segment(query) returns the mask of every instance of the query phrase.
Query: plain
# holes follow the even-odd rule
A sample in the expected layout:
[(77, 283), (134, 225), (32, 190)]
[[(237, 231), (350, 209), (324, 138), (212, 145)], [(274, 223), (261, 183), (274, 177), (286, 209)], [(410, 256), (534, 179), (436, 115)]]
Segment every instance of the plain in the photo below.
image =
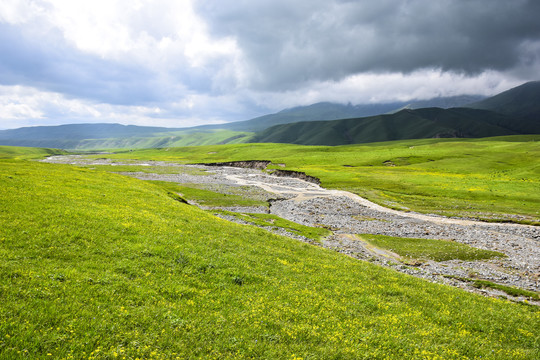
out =
[[(232, 224), (184, 203), (161, 186), (102, 171), (13, 159), (24, 150), (3, 149), (0, 176), (0, 295), (0, 358), (110, 359), (233, 358), (328, 359), (397, 358), (421, 359), (454, 358), (538, 359), (540, 313), (536, 307), (478, 296), (450, 287), (433, 284), (249, 226)], [(457, 153), (472, 152), (481, 158), (486, 146), (506, 154), (511, 150), (539, 152), (535, 142), (509, 143), (508, 139), (472, 142), (448, 142), (422, 141), (364, 147), (320, 148), (253, 145), (152, 150), (122, 154), (125, 158), (134, 156), (189, 161), (226, 159), (268, 158), (319, 177), (327, 184), (345, 184), (351, 175), (367, 184), (376, 179), (361, 177), (367, 167), (383, 172), (410, 166), (405, 164), (385, 165), (420, 147), (418, 158), (444, 162), (439, 148), (455, 148)], [(518, 173), (534, 186), (534, 168), (516, 155), (500, 169), (505, 175), (494, 179), (509, 182)], [(448, 171), (423, 169), (450, 179), (461, 161), (448, 161)], [(479, 169), (471, 167), (468, 173), (490, 178)], [(408, 163), (433, 165), (431, 161), (415, 163), (409, 154)], [(28, 156), (39, 156), (32, 150)], [(43, 156), (54, 151), (43, 150)]]

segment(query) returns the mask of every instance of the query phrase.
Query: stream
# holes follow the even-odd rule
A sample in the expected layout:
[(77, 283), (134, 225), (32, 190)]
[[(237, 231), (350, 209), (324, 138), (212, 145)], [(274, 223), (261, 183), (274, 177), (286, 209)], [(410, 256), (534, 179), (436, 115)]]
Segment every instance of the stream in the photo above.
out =
[[(53, 156), (44, 161), (80, 165), (135, 165), (176, 167), (178, 174), (157, 174), (138, 172), (125, 172), (121, 174), (144, 180), (158, 180), (186, 184), (199, 184), (217, 192), (229, 193), (239, 188), (246, 197), (257, 196), (270, 202), (270, 208), (226, 208), (238, 212), (269, 212), (283, 218), (303, 225), (325, 227), (332, 230), (333, 234), (319, 243), (309, 239), (295, 238), (405, 273), (439, 283), (447, 284), (489, 296), (503, 296), (515, 301), (523, 301), (523, 297), (512, 297), (501, 291), (490, 288), (475, 288), (471, 281), (481, 279), (540, 293), (540, 227), (503, 223), (490, 223), (394, 210), (378, 205), (350, 192), (326, 189), (314, 183), (296, 178), (274, 176), (262, 170), (227, 166), (184, 165), (150, 161), (142, 162), (114, 162), (108, 159), (93, 160), (78, 156)], [(356, 234), (371, 234), (413, 238), (440, 239), (458, 242), (482, 249), (498, 251), (505, 254), (506, 258), (478, 261), (451, 260), (438, 262), (425, 259), (411, 264), (392, 252), (376, 248), (361, 240)], [(538, 301), (528, 301), (540, 305)]]

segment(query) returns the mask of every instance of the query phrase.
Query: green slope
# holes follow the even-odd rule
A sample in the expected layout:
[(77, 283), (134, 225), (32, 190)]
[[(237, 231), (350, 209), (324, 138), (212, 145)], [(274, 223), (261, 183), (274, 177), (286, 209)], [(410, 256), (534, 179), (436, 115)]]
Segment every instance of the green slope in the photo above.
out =
[(540, 313), (537, 308), (484, 297), (410, 277), (341, 255), (250, 227), (233, 224), (213, 217), (198, 209), (179, 202), (155, 185), (117, 175), (66, 166), (3, 159), (0, 163), (0, 283), (0, 359), (170, 359), (201, 358), (238, 359), (373, 359), (464, 358), (535, 359), (539, 357), (539, 335)]
[(73, 147), (67, 149), (80, 150), (103, 149), (114, 149), (127, 148), (131, 149), (152, 148), (189, 146), (196, 146), (216, 144), (231, 144), (248, 142), (251, 138), (253, 134), (248, 132), (240, 132), (225, 130), (211, 130), (196, 132), (190, 130), (188, 131), (172, 131), (165, 136), (143, 137), (120, 138), (100, 139), (92, 139), (82, 140), (76, 143)]
[(202, 126), (197, 128), (203, 129), (207, 128), (216, 129), (223, 129), (239, 131), (249, 131), (254, 132), (261, 131), (276, 125), (309, 121), (328, 120), (332, 120), (374, 115), (389, 112), (397, 109), (405, 105), (404, 103), (369, 104), (365, 105), (348, 105), (326, 102), (323, 102), (310, 105), (297, 107), (283, 110), (277, 113), (266, 115), (248, 120), (223, 124)]
[(519, 86), (484, 100), (467, 105), (468, 107), (494, 111), (510, 115), (529, 118), (535, 118), (537, 122), (540, 122), (540, 81), (532, 81)]
[(484, 110), (461, 108), (444, 109), (436, 108), (425, 108), (414, 110), (403, 110), (397, 113), (364, 118), (314, 122), (307, 122), (275, 126), (257, 134), (252, 141), (257, 142), (289, 143), (311, 145), (338, 145), (409, 139), (441, 137), (471, 137), (471, 138), (534, 133), (540, 133), (540, 124), (534, 124), (520, 121), (512, 117)]
[[(21, 131), (25, 128), (17, 129), (22, 130), (13, 136), (11, 130), (0, 131), (0, 144), (33, 147), (52, 147), (64, 149), (75, 150), (116, 149), (124, 148), (131, 149), (179, 146), (195, 146), (213, 144), (240, 143), (249, 141), (253, 134), (248, 132), (239, 132), (227, 130), (204, 130), (195, 131), (190, 129), (182, 130), (177, 130), (165, 128), (151, 128), (155, 130), (148, 130), (148, 128), (135, 126), (129, 127), (130, 131), (126, 132), (117, 132), (113, 131), (107, 135), (104, 131), (110, 125), (96, 124), (96, 130), (92, 123), (84, 127), (76, 127), (83, 132), (75, 134), (69, 131), (65, 133), (56, 126), (53, 130), (47, 129), (41, 136), (33, 132)], [(90, 129), (86, 134), (82, 129)], [(65, 125), (68, 129), (72, 126)], [(111, 129), (117, 128), (114, 125)]]
[(44, 148), (24, 147), (0, 146), (0, 159), (39, 159), (48, 156), (65, 154), (65, 152), (61, 150)]

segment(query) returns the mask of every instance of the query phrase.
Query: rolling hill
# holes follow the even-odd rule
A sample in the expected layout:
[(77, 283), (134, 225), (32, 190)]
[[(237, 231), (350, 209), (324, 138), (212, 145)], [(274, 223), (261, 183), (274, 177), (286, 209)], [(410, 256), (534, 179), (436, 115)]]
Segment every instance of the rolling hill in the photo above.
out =
[(467, 107), (488, 110), (498, 112), (503, 114), (531, 119), (536, 119), (536, 121), (540, 121), (540, 81), (531, 81), (494, 96), (481, 101), (468, 104)]
[(310, 145), (342, 145), (394, 140), (447, 137), (471, 138), (523, 134), (535, 134), (540, 133), (540, 123), (531, 121), (517, 121), (514, 117), (485, 110), (462, 108), (443, 109), (439, 108), (425, 108), (414, 110), (405, 109), (393, 114), (382, 115), (370, 117), (329, 121), (305, 122), (275, 126), (257, 134), (252, 141), (256, 142), (287, 143)]
[(264, 130), (272, 126), (299, 122), (325, 120), (333, 120), (368, 116), (391, 112), (405, 105), (404, 103), (386, 103), (382, 104), (348, 105), (326, 102), (322, 102), (306, 106), (301, 106), (283, 110), (277, 113), (257, 117), (249, 120), (216, 125), (207, 125), (194, 128), (197, 129), (224, 129), (238, 131), (249, 131), (256, 132)]

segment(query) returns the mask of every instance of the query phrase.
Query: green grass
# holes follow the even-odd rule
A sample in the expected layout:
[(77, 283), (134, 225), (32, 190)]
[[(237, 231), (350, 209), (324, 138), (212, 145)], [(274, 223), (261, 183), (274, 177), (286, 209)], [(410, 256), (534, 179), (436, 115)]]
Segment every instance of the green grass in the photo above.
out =
[(480, 249), (456, 242), (444, 240), (395, 237), (382, 235), (362, 234), (359, 237), (369, 243), (380, 248), (389, 250), (409, 259), (442, 261), (451, 260), (459, 260), (468, 261), (481, 260), (504, 257), (506, 256), (499, 252)]
[(124, 165), (121, 164), (117, 165), (81, 165), (90, 169), (106, 171), (111, 172), (124, 172), (128, 173), (133, 172), (137, 172), (159, 174), (185, 174), (201, 176), (207, 175), (206, 171), (202, 169), (194, 168), (183, 167), (151, 165), (150, 166), (138, 165)]
[(255, 228), (234, 224), (172, 199), (162, 187), (123, 176), (71, 166), (2, 159), (0, 166), (0, 359), (183, 359), (190, 358), (241, 359), (326, 359), (445, 358), (538, 359), (540, 312), (537, 308), (479, 296), (450, 287), (434, 284)]
[(203, 131), (185, 130), (167, 132), (148, 137), (111, 138), (107, 139), (89, 139), (81, 140), (75, 143), (71, 142), (67, 147), (76, 150), (103, 149), (134, 149), (164, 147), (197, 146), (212, 144), (228, 143), (230, 144), (243, 143), (248, 141), (252, 138), (253, 133), (247, 132), (224, 130), (211, 130)]
[(249, 198), (245, 196), (233, 194), (225, 194), (214, 191), (198, 188), (199, 184), (179, 184), (163, 181), (148, 181), (172, 192), (177, 193), (187, 200), (194, 201), (200, 205), (214, 207), (251, 206), (259, 206), (268, 207), (268, 203), (266, 201)]
[(0, 146), (0, 159), (39, 159), (43, 158), (47, 156), (65, 154), (66, 152), (62, 150), (41, 148), (23, 147), (4, 146)]
[(538, 293), (517, 288), (494, 283), (486, 280), (474, 279), (472, 281), (475, 287), (482, 288), (490, 288), (500, 290), (510, 295), (515, 296), (522, 296), (530, 298), (536, 300), (540, 300), (540, 296)]
[(458, 276), (448, 275), (442, 275), (448, 278), (456, 279), (462, 281), (472, 283), (474, 287), (479, 288), (489, 288), (499, 290), (504, 292), (509, 295), (516, 297), (525, 297), (534, 300), (540, 300), (540, 294), (536, 292), (526, 290), (514, 287), (502, 285), (487, 280), (467, 278), (462, 277)]
[(451, 216), (462, 216), (492, 221), (510, 221), (540, 225), (540, 135), (479, 139), (435, 139), (413, 140), (333, 147), (323, 146), (307, 146), (280, 144), (250, 144), (141, 150), (113, 155), (116, 158), (158, 159), (189, 163), (246, 160), (270, 160), (275, 164), (284, 163), (287, 169), (302, 171), (321, 180), (324, 187), (351, 191), (377, 203), (394, 208)]
[(317, 241), (331, 234), (331, 231), (324, 228), (312, 227), (299, 224), (284, 219), (272, 214), (248, 213), (239, 213), (227, 211), (221, 211), (217, 212), (214, 212), (236, 217), (253, 225), (276, 228), (281, 228), (294, 234), (303, 236)]

